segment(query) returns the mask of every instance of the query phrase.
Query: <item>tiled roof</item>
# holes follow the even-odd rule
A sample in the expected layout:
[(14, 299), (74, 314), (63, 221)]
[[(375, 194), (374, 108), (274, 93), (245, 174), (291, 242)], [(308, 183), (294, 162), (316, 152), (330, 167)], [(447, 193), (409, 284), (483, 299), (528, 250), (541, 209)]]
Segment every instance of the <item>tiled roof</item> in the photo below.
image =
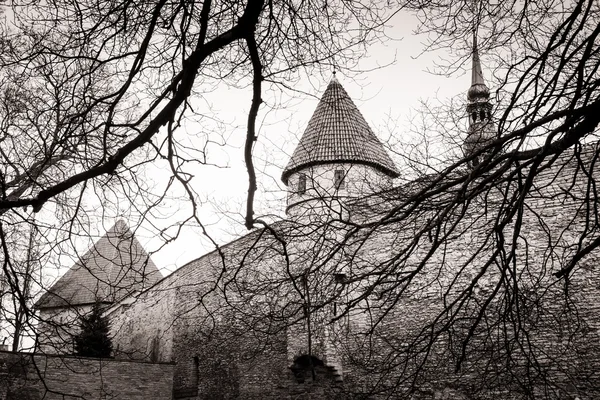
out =
[(94, 303), (97, 299), (103, 302), (114, 302), (133, 292), (145, 289), (162, 279), (162, 275), (124, 221), (120, 220), (104, 234), (84, 256), (63, 275), (36, 303), (36, 308), (40, 309), (45, 308), (70, 306)]
[(399, 176), (392, 161), (381, 143), (370, 128), (360, 112), (339, 82), (334, 77), (328, 86), (314, 112), (302, 137), (282, 175), (282, 179), (286, 186), (290, 174), (298, 170), (312, 165), (342, 162), (370, 165), (393, 177)]

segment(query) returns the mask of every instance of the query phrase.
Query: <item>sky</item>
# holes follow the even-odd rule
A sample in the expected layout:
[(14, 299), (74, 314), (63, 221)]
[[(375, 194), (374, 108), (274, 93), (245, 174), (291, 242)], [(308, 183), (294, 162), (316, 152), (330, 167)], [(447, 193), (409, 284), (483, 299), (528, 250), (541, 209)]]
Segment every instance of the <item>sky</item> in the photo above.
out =
[[(464, 97), (470, 84), (470, 63), (451, 76), (433, 74), (436, 62), (457, 57), (452, 54), (437, 52), (422, 53), (427, 38), (413, 33), (418, 24), (415, 17), (402, 12), (391, 21), (387, 33), (393, 39), (368, 47), (368, 56), (361, 60), (359, 66), (364, 72), (349, 76), (341, 70), (335, 76), (346, 90), (378, 137), (393, 148), (410, 139), (410, 120), (417, 115), (422, 101), (432, 102), (443, 101), (455, 96)], [(190, 184), (198, 194), (199, 216), (214, 241), (224, 244), (247, 232), (243, 222), (248, 180), (243, 154), (247, 115), (251, 99), (251, 87), (239, 89), (221, 86), (217, 90), (206, 96), (203, 104), (194, 105), (200, 110), (207, 108), (226, 124), (223, 129), (223, 143), (209, 144), (207, 161), (219, 165), (189, 168), (194, 176)], [(322, 94), (333, 76), (332, 72), (324, 76), (313, 76), (305, 82), (300, 82), (296, 87), (307, 94), (290, 98), (285, 94), (270, 91), (263, 94), (267, 104), (259, 113), (259, 135), (254, 151), (258, 175), (258, 188), (255, 208), (258, 214), (283, 217), (285, 206), (285, 188), (280, 179), (281, 173), (300, 138)], [(189, 203), (174, 199), (167, 202), (156, 215), (136, 229), (136, 236), (151, 254), (154, 262), (165, 275), (208, 252), (214, 250), (214, 246), (197, 227), (185, 227), (177, 239), (167, 245), (156, 235), (156, 228), (166, 227), (190, 215)], [(191, 146), (198, 146), (207, 121), (204, 117), (188, 120), (179, 132), (180, 138)], [(170, 175), (162, 164), (148, 168), (147, 177), (149, 185), (162, 185)], [(115, 217), (109, 214), (95, 230), (99, 236), (115, 222)], [(91, 243), (83, 240), (77, 247), (82, 253)], [(269, 108), (280, 101), (284, 101), (285, 107)], [(136, 215), (129, 215), (131, 225), (135, 225)], [(403, 161), (392, 154), (394, 161), (400, 165)], [(457, 132), (466, 127), (466, 120)], [(63, 264), (61, 270), (65, 270), (68, 262)], [(174, 227), (167, 232), (174, 233)]]
[[(244, 212), (248, 186), (248, 178), (243, 158), (247, 116), (251, 101), (251, 87), (234, 88), (221, 85), (193, 107), (199, 111), (197, 116), (187, 119), (177, 133), (179, 141), (193, 148), (207, 146), (207, 162), (214, 165), (193, 166), (186, 168), (193, 176), (189, 184), (195, 192), (199, 218), (210, 236), (210, 241), (199, 227), (192, 224), (183, 228), (176, 239), (167, 244), (156, 232), (167, 227), (167, 236), (174, 234), (179, 222), (191, 215), (190, 201), (182, 201), (182, 188), (169, 191), (163, 203), (139, 224), (140, 215), (121, 199), (115, 209), (105, 208), (92, 200), (84, 199), (82, 206), (90, 211), (89, 236), (73, 237), (55, 249), (57, 256), (43, 267), (42, 281), (45, 288), (49, 287), (119, 219), (124, 218), (129, 225), (136, 228), (135, 235), (150, 254), (155, 264), (165, 276), (189, 262), (215, 249), (213, 242), (223, 245), (248, 232), (244, 226)], [(387, 31), (390, 40), (370, 46), (358, 65), (361, 72), (350, 75), (341, 68), (335, 75), (381, 141), (390, 148), (392, 158), (402, 171), (403, 160), (394, 153), (395, 148), (411, 140), (411, 119), (418, 115), (421, 102), (444, 102), (456, 96), (464, 99), (470, 83), (470, 62), (451, 76), (435, 75), (435, 64), (444, 60), (455, 60), (458, 56), (444, 52), (423, 52), (427, 37), (413, 34), (418, 22), (415, 17), (404, 13), (394, 16)], [(333, 76), (333, 70), (319, 76), (312, 76), (294, 85), (300, 91), (293, 96), (277, 90), (265, 91), (263, 97), (267, 104), (260, 109), (258, 120), (258, 138), (254, 150), (258, 184), (255, 205), (256, 214), (270, 220), (285, 217), (286, 188), (280, 180), (281, 174), (301, 136), (320, 98)], [(142, 177), (146, 186), (157, 188), (159, 194), (171, 175), (165, 163), (148, 164)], [(54, 218), (55, 210), (49, 204), (40, 214), (39, 219)], [(212, 129), (211, 142), (207, 144), (205, 134), (207, 127)], [(464, 134), (466, 117), (456, 132)], [(215, 123), (209, 116), (218, 117), (221, 123)], [(481, 54), (485, 74), (485, 54)], [(75, 247), (76, 255), (70, 247)]]

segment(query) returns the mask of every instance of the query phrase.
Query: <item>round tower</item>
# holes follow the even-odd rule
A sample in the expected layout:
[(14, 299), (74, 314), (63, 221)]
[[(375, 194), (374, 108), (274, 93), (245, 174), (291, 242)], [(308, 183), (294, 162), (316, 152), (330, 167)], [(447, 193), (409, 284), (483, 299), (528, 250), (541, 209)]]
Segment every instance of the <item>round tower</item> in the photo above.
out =
[(319, 102), (288, 164), (283, 171), (282, 180), (288, 187), (288, 195), (286, 213), (291, 217), (329, 213), (343, 213), (344, 203), (348, 199), (361, 197), (390, 187), (392, 179), (398, 176), (398, 172), (386, 151), (338, 80), (334, 76)]

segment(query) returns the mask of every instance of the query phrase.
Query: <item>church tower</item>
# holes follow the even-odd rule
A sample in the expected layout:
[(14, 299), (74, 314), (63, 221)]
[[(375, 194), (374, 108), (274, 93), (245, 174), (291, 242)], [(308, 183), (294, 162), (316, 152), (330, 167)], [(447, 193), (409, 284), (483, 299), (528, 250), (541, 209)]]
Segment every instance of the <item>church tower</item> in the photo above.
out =
[[(472, 81), (467, 93), (467, 97), (468, 103), (466, 108), (469, 118), (469, 123), (468, 134), (463, 146), (463, 150), (465, 157), (470, 157), (491, 144), (497, 137), (496, 129), (492, 120), (492, 106), (490, 102), (490, 91), (484, 81), (477, 43), (477, 32), (474, 30), (473, 41), (472, 68)], [(470, 161), (471, 166), (477, 166), (481, 161), (485, 154), (481, 153)]]
[(386, 151), (338, 80), (334, 76), (326, 89), (315, 110), (302, 137), (282, 175), (282, 180), (288, 187), (288, 195), (286, 213), (291, 217), (337, 213), (342, 218), (345, 200), (359, 197), (382, 190), (391, 186), (391, 180), (399, 175), (392, 161)]

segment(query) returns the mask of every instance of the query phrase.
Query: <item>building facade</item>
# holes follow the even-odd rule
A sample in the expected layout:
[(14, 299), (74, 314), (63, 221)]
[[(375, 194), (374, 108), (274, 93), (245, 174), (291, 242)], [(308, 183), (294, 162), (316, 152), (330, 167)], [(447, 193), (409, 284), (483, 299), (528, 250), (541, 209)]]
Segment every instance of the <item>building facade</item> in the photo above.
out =
[(78, 331), (81, 317), (91, 312), (94, 305), (98, 304), (105, 308), (133, 294), (147, 289), (163, 277), (149, 256), (124, 221), (120, 219), (45, 293), (38, 299), (34, 306), (38, 312), (39, 322), (37, 329), (37, 336), (38, 349), (47, 354), (62, 353), (73, 354), (73, 337)]

